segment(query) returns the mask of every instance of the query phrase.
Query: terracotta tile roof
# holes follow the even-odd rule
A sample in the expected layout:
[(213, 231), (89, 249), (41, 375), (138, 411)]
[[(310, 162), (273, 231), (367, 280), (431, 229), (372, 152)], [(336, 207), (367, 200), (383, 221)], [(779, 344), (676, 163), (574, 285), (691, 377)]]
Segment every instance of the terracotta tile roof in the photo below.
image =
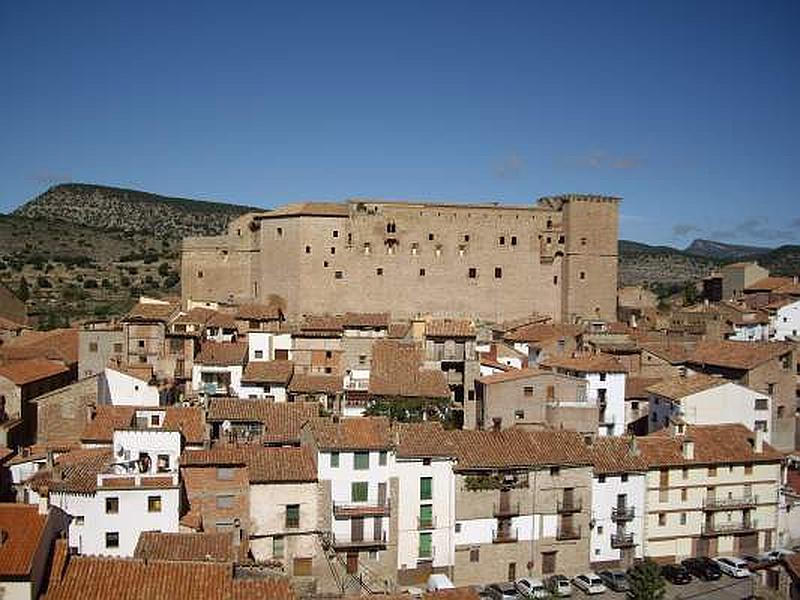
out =
[[(133, 428), (136, 410), (155, 410), (151, 407), (119, 406), (102, 405), (97, 407), (95, 417), (88, 423), (81, 436), (81, 441), (88, 442), (111, 443), (115, 429)], [(186, 443), (195, 444), (203, 443), (205, 436), (205, 427), (203, 419), (202, 409), (198, 407), (189, 407), (172, 406), (156, 409), (165, 411), (164, 425), (156, 430), (179, 431), (183, 434)]]
[(246, 342), (216, 342), (206, 341), (201, 346), (201, 350), (195, 358), (194, 363), (199, 365), (218, 366), (227, 366), (244, 365), (247, 357), (248, 346)]
[(283, 318), (283, 313), (280, 307), (276, 305), (256, 304), (244, 304), (238, 307), (236, 314), (236, 319), (258, 321), (279, 320)]
[(268, 447), (253, 445), (232, 447), (217, 446), (209, 450), (190, 450), (183, 453), (181, 459), (181, 467), (199, 467), (229, 465), (243, 465), (247, 467), (250, 484), (267, 483), (313, 482), (318, 480), (315, 455), (311, 449), (306, 447)]
[(746, 370), (751, 369), (770, 360), (775, 359), (793, 350), (795, 346), (788, 342), (751, 342), (726, 340), (713, 342), (700, 342), (686, 361), (691, 364), (700, 364)]
[(699, 373), (693, 375), (684, 377), (680, 376), (670, 378), (654, 384), (647, 388), (647, 391), (653, 394), (677, 401), (687, 396), (730, 383), (730, 381), (720, 377), (714, 377)]
[(20, 323), (16, 321), (7, 318), (3, 316), (0, 316), (0, 329), (3, 329), (11, 331), (17, 331), (21, 329), (29, 329), (30, 327), (26, 324)]
[(54, 586), (62, 579), (67, 565), (69, 549), (68, 544), (68, 540), (64, 538), (60, 538), (55, 540), (51, 566), (49, 576), (48, 587)]
[(344, 323), (342, 316), (318, 315), (308, 315), (303, 320), (300, 327), (300, 333), (303, 334), (316, 332), (327, 333), (333, 333), (337, 334), (342, 332)]
[(515, 428), (498, 431), (459, 430), (449, 433), (457, 450), (457, 469), (463, 470), (503, 468), (523, 468), (533, 466), (562, 465), (591, 465), (591, 457), (580, 433), (566, 430), (550, 430), (532, 431)]
[(216, 311), (206, 308), (200, 307), (196, 307), (187, 312), (182, 313), (173, 320), (171, 324), (188, 324), (205, 325), (208, 321), (215, 313)]
[(70, 370), (62, 363), (55, 362), (42, 358), (33, 358), (22, 360), (14, 360), (5, 365), (0, 366), (0, 377), (4, 377), (14, 383), (15, 385), (20, 386), (68, 372)]
[[(719, 425), (686, 425), (686, 435), (673, 435), (666, 429), (638, 438), (637, 442), (643, 457), (651, 468), (666, 466), (677, 466), (695, 464), (723, 464), (757, 462), (778, 462), (785, 456), (765, 442), (761, 453), (755, 453), (751, 443), (756, 435), (741, 424), (723, 424)], [(682, 451), (682, 440), (690, 440), (694, 442), (694, 460), (684, 458)]]
[(389, 325), (387, 332), (387, 337), (392, 338), (404, 338), (408, 333), (412, 325), (408, 322), (394, 322)]
[(784, 555), (780, 560), (787, 570), (795, 583), (800, 580), (800, 553), (794, 553), (789, 555)]
[(476, 381), (485, 385), (489, 385), (503, 382), (519, 380), (542, 375), (543, 371), (537, 368), (525, 368), (523, 369), (512, 369), (505, 372), (493, 374), (476, 379)]
[(7, 342), (0, 349), (0, 355), (10, 361), (34, 358), (45, 358), (53, 360), (60, 360), (69, 365), (73, 365), (78, 362), (79, 346), (77, 327), (68, 329), (58, 329), (45, 332), (30, 331)]
[(662, 378), (654, 377), (627, 377), (625, 383), (625, 399), (647, 399), (649, 395), (647, 388), (663, 380)]
[(593, 464), (595, 474), (605, 474), (635, 472), (647, 471), (648, 465), (638, 448), (638, 444), (636, 438), (632, 436), (604, 436), (595, 439), (589, 451)]
[(0, 503), (0, 530), (6, 536), (0, 545), (0, 578), (28, 577), (32, 570), (34, 556), (41, 542), (47, 519), (46, 515), (40, 515), (36, 505), (31, 505), (8, 503)]
[(249, 362), (245, 368), (242, 377), (242, 382), (267, 383), (271, 383), (280, 384), (284, 386), (288, 385), (293, 373), (294, 365), (293, 361), (283, 360), (275, 360), (273, 361), (257, 361)]
[(641, 348), (661, 358), (674, 365), (684, 363), (690, 354), (694, 344), (687, 344), (676, 342), (643, 342), (639, 344)]
[(515, 370), (515, 369), (486, 356), (482, 356), (480, 359), (481, 366), (485, 366), (490, 368), (497, 369), (504, 372), (509, 371)]
[(238, 328), (236, 320), (234, 315), (223, 311), (215, 311), (206, 322), (206, 326), (210, 327), (228, 329), (236, 329)]
[(517, 342), (533, 344), (541, 343), (545, 343), (562, 338), (567, 338), (576, 336), (581, 331), (580, 327), (575, 325), (544, 323), (534, 323), (514, 329), (505, 334), (504, 339), (512, 343)]
[(148, 531), (140, 534), (134, 553), (134, 558), (148, 560), (228, 562), (238, 560), (238, 553), (233, 543), (233, 538), (229, 532), (181, 533), (174, 533), (152, 532)]
[(793, 284), (793, 280), (792, 277), (784, 277), (768, 276), (757, 281), (745, 287), (745, 292), (766, 291), (775, 291), (779, 289)]
[(390, 317), (389, 313), (364, 313), (346, 312), (343, 317), (343, 326), (346, 328), (376, 328), (385, 329), (389, 327), (389, 323)]
[(510, 332), (527, 326), (539, 324), (544, 324), (551, 320), (551, 317), (537, 314), (533, 314), (528, 316), (510, 320), (507, 320), (493, 325), (492, 330), (502, 334), (510, 333)]
[(430, 319), (426, 324), (425, 335), (429, 337), (454, 338), (471, 337), (475, 337), (476, 334), (474, 325), (471, 320), (465, 319)]
[(335, 375), (303, 374), (298, 373), (293, 376), (289, 386), (290, 393), (320, 393), (335, 394), (343, 391), (343, 381), (342, 377)]
[(390, 448), (392, 444), (389, 421), (386, 417), (349, 417), (336, 420), (329, 418), (319, 418), (311, 419), (306, 425), (320, 450), (385, 450)]
[(147, 365), (145, 366), (120, 366), (106, 367), (106, 368), (132, 377), (149, 384), (153, 379), (153, 369), (151, 365)]
[(601, 353), (585, 354), (577, 354), (573, 356), (555, 356), (549, 357), (542, 362), (542, 366), (550, 368), (555, 368), (587, 373), (599, 372), (614, 373), (622, 373), (627, 372), (627, 368), (617, 359), (613, 356)]
[(450, 392), (445, 375), (441, 370), (421, 369), (424, 356), (421, 346), (415, 342), (405, 342), (397, 340), (377, 340), (373, 345), (373, 355), (369, 383), (369, 391), (371, 395), (425, 398), (450, 398)]
[(272, 600), (295, 600), (295, 595), (288, 578), (250, 579), (235, 579), (232, 564), (227, 563), (122, 559), (84, 556), (71, 556), (61, 581), (47, 592), (43, 600), (128, 600), (233, 600), (248, 598), (268, 598)]
[(207, 421), (212, 422), (230, 421), (235, 422), (261, 422), (264, 426), (264, 441), (270, 443), (299, 443), (301, 428), (307, 421), (319, 415), (319, 405), (314, 402), (274, 403), (268, 400), (218, 399), (211, 399), (207, 413)]
[(52, 451), (56, 454), (69, 452), (81, 447), (78, 439), (73, 441), (58, 441), (36, 444), (23, 448), (21, 452), (15, 457), (8, 461), (9, 465), (45, 459), (48, 451)]
[(392, 424), (392, 429), (395, 434), (396, 450), (398, 458), (447, 457), (456, 457), (457, 449), (448, 431), (439, 422), (413, 423), (398, 423)]
[(167, 322), (176, 315), (180, 308), (178, 303), (166, 302), (138, 302), (129, 312), (123, 320), (128, 321), (148, 321)]
[(45, 488), (53, 491), (57, 491), (88, 494), (93, 493), (97, 487), (97, 476), (107, 468), (114, 459), (111, 450), (107, 448), (94, 448), (92, 449), (76, 450), (59, 456), (55, 460), (55, 470), (45, 469), (39, 470), (26, 481), (32, 488), (40, 491)]

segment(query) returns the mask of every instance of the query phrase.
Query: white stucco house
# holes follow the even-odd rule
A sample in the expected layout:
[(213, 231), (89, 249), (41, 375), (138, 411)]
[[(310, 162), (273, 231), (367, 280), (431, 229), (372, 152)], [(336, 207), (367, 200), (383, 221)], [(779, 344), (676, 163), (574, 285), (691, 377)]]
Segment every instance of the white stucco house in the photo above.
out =
[(248, 343), (248, 358), (249, 362), (280, 360), (292, 360), (292, 343), (291, 334), (287, 332), (280, 333), (276, 333), (264, 331), (249, 331), (247, 335)]
[(791, 338), (796, 339), (800, 338), (800, 300), (795, 300), (778, 307), (771, 319), (772, 339), (784, 341)]
[(236, 342), (204, 342), (199, 353), (195, 358), (192, 370), (192, 390), (199, 393), (204, 393), (211, 396), (239, 396), (242, 383), (242, 374), (247, 363), (248, 347), (246, 343)]
[(725, 379), (697, 373), (665, 380), (648, 387), (649, 401), (649, 431), (653, 432), (664, 428), (672, 421), (681, 421), (688, 424), (703, 425), (713, 425), (723, 423), (741, 423), (750, 430), (763, 432), (765, 441), (769, 442), (771, 430), (772, 400), (769, 396)]
[(103, 378), (99, 381), (98, 402), (120, 406), (124, 405), (135, 406), (159, 406), (160, 401), (158, 387), (150, 384), (152, 372), (148, 375), (147, 369), (131, 369), (106, 367), (103, 373)]
[(238, 391), (239, 398), (260, 399), (270, 399), (276, 402), (287, 402), (287, 390), (294, 371), (294, 363), (286, 360), (272, 360), (264, 361), (249, 362), (245, 368), (241, 377), (241, 384)]

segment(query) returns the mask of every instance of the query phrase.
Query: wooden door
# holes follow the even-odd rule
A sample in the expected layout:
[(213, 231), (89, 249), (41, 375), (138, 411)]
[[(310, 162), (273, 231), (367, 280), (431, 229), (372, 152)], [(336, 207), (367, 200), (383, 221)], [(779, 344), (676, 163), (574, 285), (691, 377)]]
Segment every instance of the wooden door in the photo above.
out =
[(355, 542), (359, 542), (364, 540), (364, 517), (353, 517), (351, 520), (351, 541)]

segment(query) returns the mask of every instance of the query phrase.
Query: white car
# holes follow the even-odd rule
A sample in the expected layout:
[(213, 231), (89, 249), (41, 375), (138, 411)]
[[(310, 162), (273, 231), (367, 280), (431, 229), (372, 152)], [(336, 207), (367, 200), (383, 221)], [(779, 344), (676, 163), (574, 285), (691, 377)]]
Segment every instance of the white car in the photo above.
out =
[(577, 576), (573, 578), (572, 583), (586, 594), (593, 595), (605, 593), (607, 589), (598, 575), (592, 572), (588, 572)]
[(538, 580), (526, 577), (523, 577), (514, 582), (521, 595), (527, 598), (548, 598), (548, 593), (543, 583)]
[(751, 573), (748, 568), (748, 564), (743, 560), (737, 558), (723, 557), (717, 557), (714, 559), (720, 569), (723, 573), (735, 578), (744, 578), (749, 577)]

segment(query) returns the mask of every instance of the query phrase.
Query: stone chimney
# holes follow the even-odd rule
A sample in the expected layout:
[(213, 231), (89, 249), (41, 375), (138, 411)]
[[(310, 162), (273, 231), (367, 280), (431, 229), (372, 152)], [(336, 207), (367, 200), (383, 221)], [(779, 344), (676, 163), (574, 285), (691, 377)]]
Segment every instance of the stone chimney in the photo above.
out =
[(682, 454), (684, 459), (689, 460), (694, 460), (694, 442), (691, 440), (685, 439), (682, 444)]

